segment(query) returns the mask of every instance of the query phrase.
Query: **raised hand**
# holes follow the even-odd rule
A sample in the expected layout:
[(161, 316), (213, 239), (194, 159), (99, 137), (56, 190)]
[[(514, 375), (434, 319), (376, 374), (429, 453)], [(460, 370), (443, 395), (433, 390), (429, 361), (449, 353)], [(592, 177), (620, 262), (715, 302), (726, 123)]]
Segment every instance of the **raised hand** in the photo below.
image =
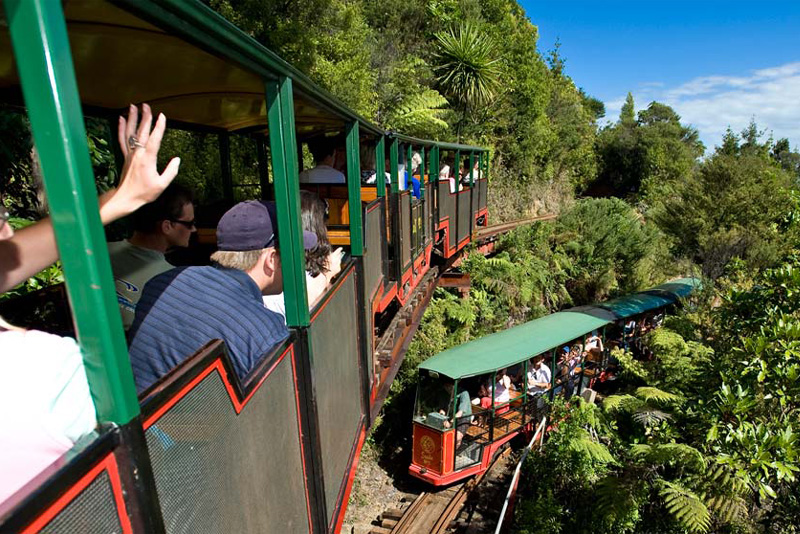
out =
[(180, 158), (176, 157), (171, 160), (161, 174), (157, 169), (157, 156), (166, 127), (166, 117), (160, 113), (152, 130), (152, 112), (148, 104), (143, 104), (141, 123), (138, 119), (138, 108), (132, 104), (129, 108), (127, 119), (120, 117), (118, 127), (118, 138), (125, 161), (120, 182), (116, 192), (108, 201), (113, 209), (114, 215), (125, 215), (156, 199), (177, 175), (180, 164)]

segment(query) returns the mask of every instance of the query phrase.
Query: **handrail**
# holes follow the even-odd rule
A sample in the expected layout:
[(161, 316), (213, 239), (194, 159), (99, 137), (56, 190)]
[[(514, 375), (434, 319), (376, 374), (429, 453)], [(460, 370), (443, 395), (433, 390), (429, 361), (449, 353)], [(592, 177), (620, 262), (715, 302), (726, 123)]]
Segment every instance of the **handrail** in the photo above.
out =
[(517, 486), (522, 466), (529, 452), (533, 446), (537, 438), (541, 438), (541, 442), (543, 443), (545, 424), (546, 426), (546, 416), (544, 416), (529, 444), (525, 448), (522, 456), (517, 466), (504, 502), (498, 522), (495, 530), (495, 534), (500, 534), (504, 522), (508, 507)]

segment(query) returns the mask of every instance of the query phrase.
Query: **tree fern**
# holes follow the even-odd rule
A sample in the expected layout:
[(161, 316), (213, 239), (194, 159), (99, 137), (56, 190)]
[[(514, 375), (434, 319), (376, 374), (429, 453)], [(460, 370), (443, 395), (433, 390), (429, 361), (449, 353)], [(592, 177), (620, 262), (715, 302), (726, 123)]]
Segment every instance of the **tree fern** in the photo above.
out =
[(624, 394), (622, 395), (612, 395), (606, 398), (603, 402), (603, 408), (608, 412), (616, 412), (620, 411), (627, 412), (635, 410), (643, 405), (642, 401), (631, 395)]
[(615, 463), (615, 460), (605, 445), (595, 441), (588, 431), (580, 429), (574, 439), (570, 440), (569, 448), (574, 451), (585, 455), (595, 462), (603, 464)]
[(666, 508), (679, 524), (691, 532), (704, 533), (710, 528), (711, 516), (707, 507), (698, 495), (676, 482), (660, 481), (661, 488), (659, 494), (664, 500)]
[(637, 444), (632, 445), (630, 449), (631, 455), (650, 464), (659, 465), (664, 465), (669, 464), (682, 466), (685, 470), (698, 471), (704, 470), (707, 464), (705, 458), (701, 452), (693, 447), (680, 443), (668, 443), (655, 445)]
[(632, 415), (633, 419), (638, 423), (644, 426), (656, 425), (664, 421), (672, 419), (671, 415), (658, 409), (646, 405), (641, 408), (636, 410)]
[(641, 481), (633, 481), (614, 475), (610, 475), (598, 481), (595, 487), (595, 494), (597, 498), (597, 504), (596, 509), (600, 511), (612, 521), (625, 516), (629, 514), (631, 510), (636, 509), (638, 505), (634, 496), (636, 493), (635, 488), (631, 487), (633, 483), (638, 483)]
[(636, 389), (635, 395), (640, 398), (648, 402), (652, 402), (664, 405), (678, 404), (683, 401), (682, 397), (678, 395), (670, 393), (654, 387), (640, 387)]
[(391, 128), (409, 132), (434, 132), (446, 130), (450, 125), (442, 118), (447, 111), (447, 99), (434, 89), (426, 88), (419, 93), (413, 94), (405, 98), (394, 108), (390, 110), (387, 125)]

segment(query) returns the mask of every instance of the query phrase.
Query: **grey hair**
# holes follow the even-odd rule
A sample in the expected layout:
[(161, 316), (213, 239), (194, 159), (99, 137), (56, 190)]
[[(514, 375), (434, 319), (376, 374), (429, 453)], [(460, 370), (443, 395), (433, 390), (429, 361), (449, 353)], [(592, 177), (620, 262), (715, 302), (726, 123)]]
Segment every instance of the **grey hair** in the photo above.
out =
[(255, 267), (261, 255), (266, 249), (260, 249), (248, 251), (216, 251), (211, 256), (211, 261), (215, 262), (224, 267), (240, 270), (245, 272), (250, 270)]

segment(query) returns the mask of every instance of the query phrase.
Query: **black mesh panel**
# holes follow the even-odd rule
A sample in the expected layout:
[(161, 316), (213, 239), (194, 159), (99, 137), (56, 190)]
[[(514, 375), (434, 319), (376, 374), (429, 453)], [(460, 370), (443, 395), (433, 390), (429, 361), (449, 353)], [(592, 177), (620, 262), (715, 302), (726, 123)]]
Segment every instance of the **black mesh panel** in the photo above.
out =
[(456, 237), (457, 225), (455, 207), (455, 195), (451, 195), (449, 187), (449, 182), (439, 182), (439, 191), (438, 204), (440, 221), (449, 217), (449, 246), (451, 250), (455, 248), (456, 242)]
[(344, 480), (350, 454), (355, 441), (361, 414), (358, 343), (355, 302), (355, 287), (354, 278), (351, 274), (342, 285), (310, 327), (311, 346), (313, 351), (313, 362), (324, 476), (324, 487), (329, 523), (333, 513), (340, 488)]
[(411, 194), (407, 192), (401, 192), (399, 206), (400, 204), (401, 240), (401, 259), (403, 270), (407, 267), (411, 260), (411, 254), (412, 238), (411, 234), (412, 230), (411, 225)]
[(364, 259), (365, 285), (367, 297), (371, 297), (377, 289), (382, 277), (382, 271), (383, 251), (381, 238), (383, 229), (382, 209), (378, 206), (373, 208), (370, 212), (366, 213), (365, 220), (365, 230), (366, 252)]
[(267, 377), (238, 417), (219, 374), (214, 371), (146, 431), (146, 435), (167, 533), (183, 533), (308, 532), (308, 521), (290, 354)]
[(71, 534), (75, 533), (88, 534), (105, 534), (122, 532), (115, 501), (108, 473), (103, 471), (72, 501), (39, 532), (47, 534)]
[(457, 234), (459, 243), (470, 234), (469, 220), (471, 216), (470, 201), (470, 196), (469, 191), (464, 191), (458, 195), (458, 229)]

